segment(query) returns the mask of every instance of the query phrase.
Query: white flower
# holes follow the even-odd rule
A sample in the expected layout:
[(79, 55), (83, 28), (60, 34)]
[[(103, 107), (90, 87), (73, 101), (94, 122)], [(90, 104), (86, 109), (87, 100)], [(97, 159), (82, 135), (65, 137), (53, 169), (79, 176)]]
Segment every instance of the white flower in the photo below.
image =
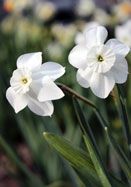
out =
[(41, 1), (42, 2), (36, 3), (36, 6), (34, 6), (35, 10), (35, 13), (36, 17), (40, 19), (40, 20), (47, 21), (51, 19), (54, 15), (56, 11), (56, 7), (55, 7), (54, 3), (46, 1), (45, 2)]
[(115, 31), (115, 35), (118, 40), (124, 43), (130, 47), (131, 47), (131, 20), (128, 20), (127, 22), (122, 25), (116, 26)]
[(94, 12), (94, 20), (97, 22), (102, 25), (112, 25), (113, 24), (113, 20), (110, 14), (109, 14), (102, 8), (97, 7)]
[(87, 88), (90, 87), (93, 93), (97, 96), (101, 98), (106, 98), (114, 87), (115, 83), (124, 83), (127, 79), (128, 71), (128, 67), (127, 62), (125, 58), (129, 51), (129, 48), (117, 40), (116, 39), (112, 39), (108, 40), (104, 45), (104, 43), (107, 37), (107, 30), (102, 26), (98, 26), (96, 27), (88, 30), (84, 35), (85, 40), (74, 47), (71, 51), (69, 55), (69, 61), (74, 67), (78, 68), (77, 75), (77, 80), (79, 84), (83, 87)]
[(47, 62), (43, 64), (42, 63), (42, 54), (41, 52), (37, 52), (35, 53), (31, 53), (25, 54), (21, 56), (17, 59), (17, 69), (14, 71), (12, 76), (10, 80), (10, 84), (11, 86), (7, 89), (6, 94), (7, 99), (14, 109), (16, 113), (17, 113), (23, 109), (27, 106), (28, 106), (30, 110), (38, 115), (43, 116), (51, 116), (53, 112), (54, 108), (51, 100), (56, 100), (62, 98), (64, 95), (60, 88), (54, 83), (54, 81), (65, 73), (65, 68), (60, 65), (56, 63), (52, 62)]
[(95, 4), (93, 0), (79, 0), (76, 7), (76, 13), (80, 16), (86, 16), (92, 14), (95, 9)]

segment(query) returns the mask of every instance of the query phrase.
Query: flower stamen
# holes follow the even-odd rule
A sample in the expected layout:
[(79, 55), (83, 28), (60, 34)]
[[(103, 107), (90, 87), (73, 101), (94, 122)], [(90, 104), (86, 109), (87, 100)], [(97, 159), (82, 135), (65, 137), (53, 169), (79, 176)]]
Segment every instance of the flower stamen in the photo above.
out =
[(27, 84), (28, 83), (28, 79), (26, 78), (22, 78), (21, 82), (23, 83), (21, 84)]
[(104, 58), (100, 55), (99, 54), (97, 58), (98, 62), (103, 62), (104, 60)]
[(22, 78), (21, 82), (23, 83), (21, 84), (27, 84), (28, 83), (28, 79), (26, 78)]

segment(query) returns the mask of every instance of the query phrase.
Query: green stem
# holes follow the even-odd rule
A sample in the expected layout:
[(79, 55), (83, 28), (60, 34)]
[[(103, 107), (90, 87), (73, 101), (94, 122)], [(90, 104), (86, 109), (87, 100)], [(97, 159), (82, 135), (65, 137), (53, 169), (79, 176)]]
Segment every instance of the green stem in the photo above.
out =
[(65, 92), (66, 92), (71, 95), (79, 99), (80, 100), (81, 100), (95, 109), (97, 109), (97, 108), (94, 103), (93, 103), (89, 100), (79, 94), (72, 89), (65, 85), (60, 83), (55, 83)]
[(106, 126), (110, 126), (108, 124), (104, 119), (101, 114), (99, 110), (95, 105), (94, 103), (93, 103), (89, 100), (79, 94), (72, 89), (65, 85), (60, 83), (57, 83), (57, 84), (63, 91), (64, 92), (68, 93), (69, 94), (73, 96), (71, 97), (74, 97), (84, 102), (93, 108), (96, 115), (100, 121), (102, 125), (103, 128), (108, 127)]
[(131, 139), (130, 128), (128, 116), (126, 106), (126, 101), (124, 96), (122, 92), (122, 90), (120, 86), (117, 86), (118, 94), (119, 97), (118, 98), (120, 105), (120, 110), (122, 119), (125, 132), (127, 142), (130, 147), (131, 145)]

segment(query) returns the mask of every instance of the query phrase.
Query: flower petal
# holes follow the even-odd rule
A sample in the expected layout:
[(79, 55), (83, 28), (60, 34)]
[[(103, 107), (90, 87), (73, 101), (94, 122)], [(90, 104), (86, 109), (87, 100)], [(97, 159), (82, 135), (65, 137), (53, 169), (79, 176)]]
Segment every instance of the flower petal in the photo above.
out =
[(115, 80), (115, 82), (121, 84), (125, 82), (126, 82), (128, 74), (128, 65), (126, 60), (123, 56), (117, 55), (116, 61), (114, 65), (110, 71)]
[(29, 102), (28, 100), (28, 106), (31, 111), (38, 115), (43, 116), (51, 116), (53, 114), (54, 108), (54, 107), (51, 101), (41, 102), (40, 102), (36, 99), (32, 97), (28, 97)]
[(81, 44), (82, 45), (78, 45), (73, 48), (70, 53), (68, 59), (70, 64), (77, 68), (81, 68), (85, 65), (86, 61), (87, 53), (88, 50), (86, 46)]
[(106, 28), (102, 26), (97, 26), (88, 30), (87, 31), (85, 34), (86, 38), (86, 43), (88, 48), (95, 46), (100, 45), (104, 43), (106, 39), (108, 34)]
[(106, 98), (109, 94), (113, 88), (115, 84), (115, 82), (113, 78), (114, 77), (112, 77), (108, 75), (101, 74), (99, 73), (93, 72), (90, 80), (90, 86), (93, 93), (97, 96), (101, 98)]
[(16, 113), (17, 113), (26, 107), (28, 102), (27, 97), (24, 95), (18, 94), (11, 88), (13, 87), (9, 87), (6, 92), (6, 97), (9, 102), (14, 109)]
[(28, 68), (30, 70), (34, 70), (38, 69), (41, 65), (42, 61), (42, 53), (40, 52), (35, 52), (33, 53), (28, 53), (20, 56), (17, 60), (17, 68)]
[(54, 81), (58, 78), (62, 76), (65, 72), (65, 68), (61, 65), (57, 63), (53, 62), (47, 62), (43, 64), (42, 63), (40, 70), (37, 72), (33, 73), (33, 76), (32, 74), (33, 79), (39, 79), (45, 76), (48, 76), (49, 77)]
[(64, 94), (60, 88), (48, 77), (44, 77), (43, 79), (43, 83), (42, 83), (43, 85), (38, 94), (38, 100), (42, 102), (44, 101), (55, 100), (59, 99), (65, 96), (64, 95)]
[[(88, 73), (86, 72), (82, 69), (78, 69), (76, 77), (77, 77), (77, 81), (82, 87), (87, 88), (89, 87), (88, 77)], [(91, 72), (89, 71), (88, 71), (89, 73)]]
[(106, 46), (111, 49), (112, 49), (115, 54), (125, 56), (129, 53), (130, 49), (130, 48), (116, 39), (111, 39), (107, 41)]

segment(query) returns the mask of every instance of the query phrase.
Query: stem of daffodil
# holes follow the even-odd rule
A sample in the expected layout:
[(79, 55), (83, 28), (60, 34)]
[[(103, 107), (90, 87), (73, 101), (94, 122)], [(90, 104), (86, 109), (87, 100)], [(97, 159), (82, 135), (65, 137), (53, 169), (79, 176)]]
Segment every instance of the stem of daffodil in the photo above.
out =
[(127, 142), (129, 146), (129, 150), (130, 150), (131, 144), (131, 137), (130, 128), (128, 116), (126, 106), (126, 101), (124, 95), (122, 91), (121, 86), (117, 86), (118, 97), (117, 98), (119, 105), (120, 109), (119, 107), (121, 117), (122, 119), (124, 129)]
[(94, 103), (93, 103), (89, 100), (79, 94), (72, 89), (65, 85), (60, 83), (55, 83), (64, 91), (62, 92), (66, 92), (75, 97), (79, 99), (80, 100), (81, 100), (95, 109), (97, 109), (97, 108)]
[(71, 97), (75, 97), (80, 100), (84, 102), (91, 107), (92, 107), (102, 126), (104, 129), (108, 126), (107, 122), (105, 121), (101, 114), (99, 110), (95, 105), (94, 103), (93, 103), (89, 100), (79, 94), (72, 89), (65, 85), (60, 83), (56, 83), (63, 91), (64, 92), (68, 93), (69, 94), (73, 96)]

